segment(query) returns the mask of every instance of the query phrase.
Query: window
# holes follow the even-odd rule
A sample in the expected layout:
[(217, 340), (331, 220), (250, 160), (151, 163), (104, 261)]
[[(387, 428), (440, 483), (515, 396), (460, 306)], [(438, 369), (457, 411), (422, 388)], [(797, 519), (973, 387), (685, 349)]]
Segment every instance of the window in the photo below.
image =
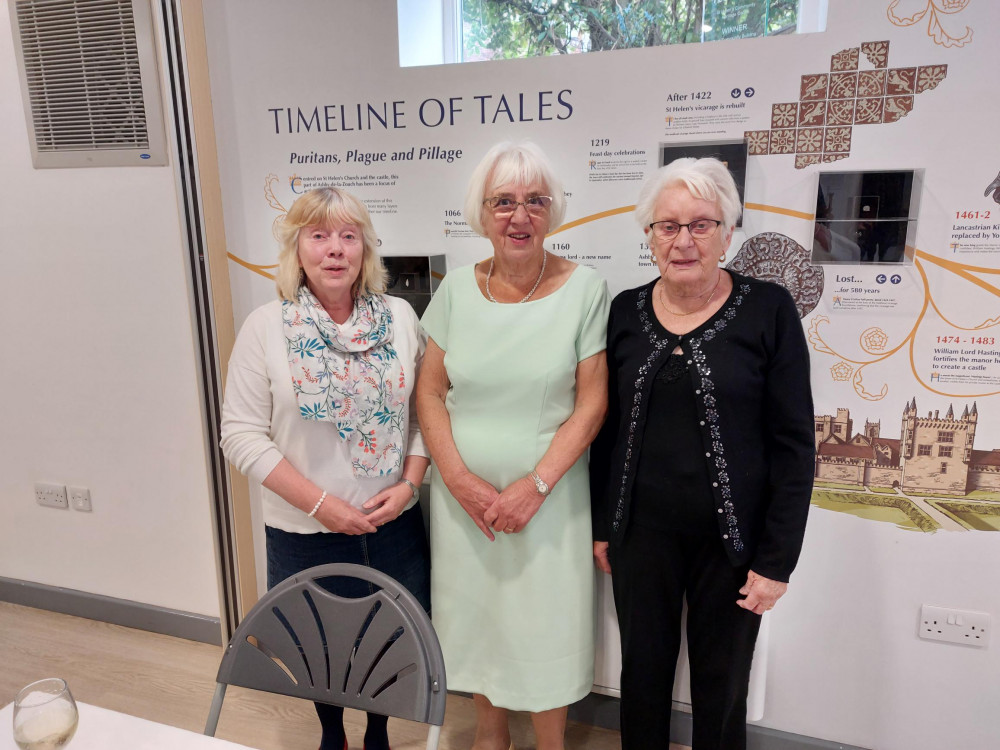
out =
[(953, 443), (954, 432), (952, 431), (938, 431), (938, 443)]
[(771, 35), (796, 31), (797, 0), (705, 0), (684, 0), (669, 3), (662, 0), (644, 0), (591, 2), (567, 0), (462, 0), (462, 61), (553, 55)]
[(940, 472), (941, 474), (945, 474), (947, 473), (948, 465), (945, 461), (940, 464)]
[(939, 457), (945, 457), (949, 458), (952, 457), (952, 446), (939, 445), (938, 452)]
[(824, 425), (821, 423), (816, 423), (815, 427), (815, 431), (818, 433), (822, 433), (824, 430)]
[(918, 445), (918, 456), (932, 456), (932, 445)]
[(555, 55), (687, 43), (821, 31), (825, 29), (827, 0), (617, 0), (397, 0), (401, 66), (419, 65)]
[(833, 427), (833, 432), (838, 435), (842, 434), (843, 430), (843, 426), (839, 424), (835, 424)]

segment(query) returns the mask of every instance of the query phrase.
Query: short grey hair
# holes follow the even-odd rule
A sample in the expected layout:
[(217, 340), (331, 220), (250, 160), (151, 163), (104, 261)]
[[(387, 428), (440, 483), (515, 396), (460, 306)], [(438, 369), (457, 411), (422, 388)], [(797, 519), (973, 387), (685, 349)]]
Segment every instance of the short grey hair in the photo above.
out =
[(734, 178), (724, 163), (714, 158), (686, 158), (677, 159), (657, 170), (642, 186), (635, 209), (635, 217), (644, 231), (653, 220), (655, 205), (662, 191), (682, 183), (694, 197), (716, 203), (720, 209), (726, 229), (733, 229), (742, 211), (742, 206)]
[(536, 144), (527, 141), (516, 144), (508, 141), (496, 144), (490, 149), (476, 167), (470, 179), (464, 205), (464, 216), (470, 227), (481, 236), (487, 235), (483, 219), (485, 211), (483, 200), (494, 195), (497, 188), (506, 184), (511, 184), (527, 186), (533, 183), (541, 183), (553, 200), (549, 212), (549, 233), (562, 225), (566, 210), (565, 197), (561, 181), (557, 178), (547, 157)]

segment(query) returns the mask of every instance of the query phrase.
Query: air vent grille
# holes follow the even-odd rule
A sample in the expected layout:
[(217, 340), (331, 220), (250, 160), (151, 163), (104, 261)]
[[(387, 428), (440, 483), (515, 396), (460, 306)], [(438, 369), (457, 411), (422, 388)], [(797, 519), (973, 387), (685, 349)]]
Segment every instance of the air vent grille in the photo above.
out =
[(35, 168), (118, 166), (157, 166), (166, 164), (166, 144), (156, 59), (156, 39), (151, 0), (8, 0), (32, 158)]
[(138, 148), (149, 148), (134, 19), (131, 0), (50, 0), (46, 2), (17, 3), (17, 13), (28, 92), (38, 151)]

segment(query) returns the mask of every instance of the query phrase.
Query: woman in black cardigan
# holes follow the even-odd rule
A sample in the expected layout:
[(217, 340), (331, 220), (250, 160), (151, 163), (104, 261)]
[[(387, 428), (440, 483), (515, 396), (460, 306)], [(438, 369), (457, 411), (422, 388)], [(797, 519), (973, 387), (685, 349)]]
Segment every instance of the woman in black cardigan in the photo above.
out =
[(762, 616), (783, 595), (800, 551), (810, 500), (814, 462), (813, 420), (808, 351), (794, 301), (784, 288), (721, 269), (741, 207), (733, 177), (716, 159), (680, 159), (659, 170), (643, 187), (635, 213), (646, 234), (660, 275), (655, 281), (620, 294), (612, 304), (608, 330), (609, 417), (591, 452), (594, 552), (598, 568), (611, 573), (622, 639), (622, 748), (664, 748), (668, 743), (674, 670), (679, 647), (682, 601), (687, 600), (694, 750), (737, 750), (746, 746), (746, 700), (754, 645)]

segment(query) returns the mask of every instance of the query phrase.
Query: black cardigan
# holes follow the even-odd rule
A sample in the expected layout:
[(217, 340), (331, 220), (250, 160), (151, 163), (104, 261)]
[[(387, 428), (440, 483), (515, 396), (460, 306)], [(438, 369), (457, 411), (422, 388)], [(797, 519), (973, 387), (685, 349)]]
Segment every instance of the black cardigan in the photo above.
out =
[(690, 356), (687, 363), (700, 417), (700, 430), (715, 503), (720, 536), (733, 566), (748, 564), (758, 575), (786, 582), (797, 562), (807, 520), (815, 462), (813, 409), (810, 384), (808, 349), (794, 301), (781, 286), (730, 272), (735, 286), (725, 304), (702, 326), (682, 336), (666, 335), (655, 320), (650, 297), (654, 282), (620, 293), (612, 303), (608, 328), (609, 416), (591, 449), (591, 487), (594, 539), (621, 543), (628, 524), (631, 493), (647, 418), (653, 377), (679, 343)]

